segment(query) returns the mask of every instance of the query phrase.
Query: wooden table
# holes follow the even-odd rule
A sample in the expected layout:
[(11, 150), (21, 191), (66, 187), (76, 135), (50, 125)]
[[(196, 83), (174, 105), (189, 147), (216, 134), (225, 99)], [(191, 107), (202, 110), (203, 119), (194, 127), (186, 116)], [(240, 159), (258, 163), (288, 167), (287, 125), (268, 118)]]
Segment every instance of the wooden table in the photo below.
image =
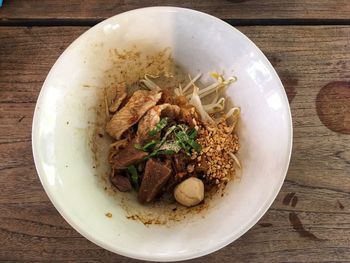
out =
[(270, 209), (256, 225), (234, 243), (212, 254), (191, 262), (350, 262), (350, 0), (291, 0), (287, 1), (273, 0), (248, 0), (244, 1), (214, 0), (186, 1), (106, 0), (102, 1), (84, 0), (63, 1), (59, 0), (5, 0), (0, 13), (0, 260), (6, 261), (45, 262), (75, 261), (94, 262), (138, 262), (107, 251), (93, 244), (79, 234), (68, 225), (51, 204), (40, 183), (34, 166), (31, 148), (31, 127), (34, 108), (40, 89), (49, 70), (62, 51), (79, 35), (101, 20), (127, 10), (152, 5), (170, 5), (192, 8), (212, 14), (236, 26), (259, 46), (275, 67), (285, 87), (291, 106), (294, 130), (294, 141), (292, 158), (287, 177), (281, 191)]

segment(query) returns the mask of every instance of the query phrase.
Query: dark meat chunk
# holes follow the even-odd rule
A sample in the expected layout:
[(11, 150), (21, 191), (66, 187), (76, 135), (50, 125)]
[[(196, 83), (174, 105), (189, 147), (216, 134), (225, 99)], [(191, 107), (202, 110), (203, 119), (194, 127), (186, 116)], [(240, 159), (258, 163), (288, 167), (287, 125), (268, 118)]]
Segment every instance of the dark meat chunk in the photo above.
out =
[(170, 192), (172, 193), (176, 185), (178, 184), (188, 177), (188, 174), (185, 172), (180, 172), (171, 177), (168, 181), (165, 188), (164, 189), (165, 192)]
[(188, 155), (187, 157), (184, 153), (180, 152), (181, 153), (175, 154), (173, 156), (173, 165), (174, 169), (177, 173), (186, 172), (187, 165), (189, 162), (190, 161)]
[(209, 169), (209, 167), (208, 162), (207, 162), (205, 157), (203, 155), (200, 162), (201, 163), (199, 163), (195, 166), (194, 171), (197, 173), (202, 173), (206, 174), (208, 169)]
[(130, 165), (135, 164), (143, 160), (147, 155), (147, 153), (139, 150), (134, 147), (135, 144), (138, 144), (138, 141), (134, 140), (133, 140), (123, 149), (118, 152), (113, 158), (112, 163), (112, 167), (115, 169), (124, 169), (128, 167)]
[(144, 175), (142, 180), (138, 195), (138, 199), (140, 203), (148, 203), (152, 201), (157, 195), (160, 191), (162, 187), (166, 184), (172, 173), (171, 162), (167, 160), (163, 162), (155, 159), (149, 159), (146, 164)]
[(110, 178), (111, 183), (120, 191), (123, 192), (130, 191), (132, 188), (129, 178), (118, 173), (114, 173)]

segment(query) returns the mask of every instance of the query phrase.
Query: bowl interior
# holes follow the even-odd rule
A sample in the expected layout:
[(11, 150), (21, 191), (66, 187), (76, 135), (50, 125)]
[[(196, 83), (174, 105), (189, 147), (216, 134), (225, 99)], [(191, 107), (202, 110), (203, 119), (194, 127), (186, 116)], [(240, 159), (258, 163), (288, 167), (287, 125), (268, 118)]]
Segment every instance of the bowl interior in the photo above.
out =
[[(43, 86), (37, 105), (33, 125), (33, 149), (36, 166), (43, 185), (52, 202), (65, 219), (78, 231), (90, 240), (107, 249), (126, 256), (142, 259), (162, 261), (187, 259), (203, 255), (216, 250), (235, 240), (255, 224), (273, 202), (284, 180), (289, 163), (291, 148), (291, 120), (288, 102), (282, 85), (272, 66), (258, 48), (241, 33), (220, 20), (205, 14), (190, 10), (175, 8), (148, 8), (129, 12), (110, 18), (89, 30), (75, 41), (60, 57), (50, 72)], [(127, 50), (134, 47), (148, 54), (169, 48), (174, 60), (193, 76), (199, 72), (222, 71), (226, 76), (235, 75), (239, 80), (226, 91), (235, 105), (241, 107), (242, 112), (238, 132), (241, 144), (239, 156), (243, 163), (243, 173), (241, 179), (228, 185), (225, 196), (215, 201), (205, 214), (167, 226), (157, 225), (145, 226), (137, 221), (130, 220), (125, 217), (125, 211), (111, 196), (107, 194), (96, 179), (96, 170), (91, 163), (93, 157), (89, 143), (89, 124), (96, 119), (96, 108), (100, 102), (98, 95), (106, 84), (106, 73), (113, 65), (110, 56), (110, 49)], [(105, 216), (106, 212), (113, 214), (112, 219)]]

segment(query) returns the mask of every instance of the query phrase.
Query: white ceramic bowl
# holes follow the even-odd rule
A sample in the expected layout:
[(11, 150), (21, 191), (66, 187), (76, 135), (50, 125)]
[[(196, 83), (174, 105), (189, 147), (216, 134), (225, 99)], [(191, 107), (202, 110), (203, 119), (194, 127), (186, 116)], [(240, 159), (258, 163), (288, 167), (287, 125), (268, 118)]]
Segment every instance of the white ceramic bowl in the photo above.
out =
[[(32, 136), (34, 157), (37, 170), (45, 190), (55, 207), (71, 226), (88, 239), (106, 249), (125, 256), (144, 260), (167, 261), (183, 260), (198, 257), (220, 249), (237, 239), (254, 225), (270, 207), (281, 187), (287, 172), (292, 148), (292, 123), (288, 101), (282, 84), (274, 69), (264, 55), (247, 37), (231, 26), (212, 16), (192, 10), (168, 7), (153, 7), (126, 12), (106, 20), (90, 29), (71, 44), (59, 58), (49, 73), (41, 91), (34, 115)], [(105, 84), (103, 74), (111, 65), (106, 54), (110, 48), (127, 48), (141, 43), (141, 48), (161, 49), (170, 46), (173, 58), (192, 74), (222, 69), (229, 74), (233, 73), (239, 80), (226, 92), (242, 110), (241, 121), (238, 131), (241, 142), (241, 149), (239, 155), (244, 167), (242, 178), (227, 187), (225, 196), (206, 212), (204, 216), (166, 226), (157, 225), (146, 227), (139, 222), (126, 219), (124, 210), (97, 183), (94, 169), (91, 164), (91, 151), (88, 145), (88, 123), (97, 112), (89, 110), (97, 103), (96, 90)], [(112, 212), (113, 218), (106, 218), (105, 212)], [(86, 83), (95, 88), (87, 88)]]

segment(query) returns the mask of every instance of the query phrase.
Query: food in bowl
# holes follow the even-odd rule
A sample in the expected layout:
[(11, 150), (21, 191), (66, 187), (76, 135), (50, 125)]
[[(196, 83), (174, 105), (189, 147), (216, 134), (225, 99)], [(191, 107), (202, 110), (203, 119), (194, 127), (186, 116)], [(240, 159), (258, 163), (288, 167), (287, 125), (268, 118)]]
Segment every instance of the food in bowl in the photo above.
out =
[[(45, 81), (38, 100), (33, 123), (33, 150), (36, 167), (42, 183), (51, 201), (69, 224), (85, 237), (99, 246), (124, 256), (151, 261), (178, 261), (191, 259), (211, 253), (236, 240), (257, 223), (275, 199), (286, 175), (292, 146), (292, 124), (288, 101), (281, 83), (275, 71), (261, 51), (246, 37), (231, 26), (218, 19), (196, 11), (169, 7), (153, 7), (120, 14), (91, 28), (71, 45), (56, 62)], [(199, 72), (209, 72), (215, 69), (224, 70), (225, 76), (236, 75), (239, 80), (226, 91), (226, 96), (242, 109), (235, 133), (239, 135), (241, 147), (238, 153), (243, 163), (243, 172), (239, 182), (229, 182), (222, 193), (205, 196), (205, 202), (189, 209), (176, 203), (164, 204), (160, 199), (146, 206), (136, 202), (136, 192), (121, 192), (111, 190), (109, 181), (110, 167), (107, 156), (111, 139), (104, 133), (105, 121), (104, 89), (115, 88), (118, 83), (126, 80), (128, 87), (138, 79), (142, 79), (145, 73), (159, 75), (157, 59), (149, 68), (148, 58), (142, 64), (142, 69), (138, 70), (140, 60), (115, 61), (109, 52), (112, 47), (120, 51), (132, 49), (134, 44), (142, 54), (154, 54), (170, 46), (173, 60), (182, 72), (190, 72), (193, 77)], [(146, 226), (137, 220), (127, 220), (125, 216), (142, 217), (148, 221), (161, 222)], [(200, 80), (203, 85), (211, 84), (211, 78), (206, 73)], [(120, 73), (108, 78), (110, 68)], [(176, 216), (175, 220), (170, 219), (172, 214)], [(106, 213), (113, 216), (107, 218)], [(159, 83), (159, 78), (153, 81)]]
[(236, 171), (241, 165), (236, 155), (239, 149), (239, 139), (234, 130), (239, 119), (240, 110), (237, 106), (227, 110), (227, 99), (222, 91), (236, 81), (234, 77), (226, 79), (218, 73), (210, 73), (216, 81), (207, 87), (199, 88), (196, 82), (200, 79), (201, 73), (196, 76), (185, 85), (180, 83), (176, 86), (165, 86), (164, 83), (169, 83), (166, 76), (157, 76), (145, 74), (144, 78), (139, 80), (137, 89), (129, 87), (123, 82), (116, 85), (113, 99), (105, 98), (106, 106), (106, 113), (108, 120), (105, 130), (114, 140), (110, 146), (108, 161), (111, 166), (110, 182), (119, 192), (136, 191), (139, 203), (146, 204), (157, 201), (161, 198), (172, 199), (184, 206), (189, 207), (197, 205), (203, 201), (207, 192), (215, 192), (223, 187), (235, 177)]

